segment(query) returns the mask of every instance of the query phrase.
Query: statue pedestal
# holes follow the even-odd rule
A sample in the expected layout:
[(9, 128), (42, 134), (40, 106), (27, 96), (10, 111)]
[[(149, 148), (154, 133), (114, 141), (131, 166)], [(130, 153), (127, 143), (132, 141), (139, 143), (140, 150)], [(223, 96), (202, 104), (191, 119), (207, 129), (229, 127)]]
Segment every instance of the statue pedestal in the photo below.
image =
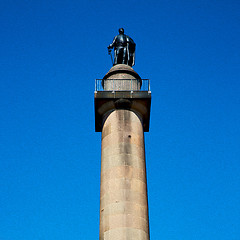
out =
[(142, 81), (140, 77), (130, 66), (123, 64), (118, 64), (114, 66), (110, 69), (110, 70), (105, 76), (102, 83), (103, 85), (104, 91), (140, 91), (142, 83)]

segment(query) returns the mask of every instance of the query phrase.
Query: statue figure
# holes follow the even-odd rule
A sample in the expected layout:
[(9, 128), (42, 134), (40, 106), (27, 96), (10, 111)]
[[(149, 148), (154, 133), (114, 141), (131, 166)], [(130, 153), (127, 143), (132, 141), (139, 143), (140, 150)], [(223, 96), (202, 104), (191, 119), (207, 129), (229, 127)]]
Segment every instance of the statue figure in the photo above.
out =
[(114, 61), (113, 65), (120, 64), (126, 64), (132, 67), (135, 63), (135, 51), (136, 45), (132, 39), (128, 36), (124, 34), (124, 30), (125, 29), (121, 28), (119, 30), (119, 35), (115, 36), (112, 43), (108, 46), (108, 50), (109, 54), (111, 53), (111, 49), (114, 48)]

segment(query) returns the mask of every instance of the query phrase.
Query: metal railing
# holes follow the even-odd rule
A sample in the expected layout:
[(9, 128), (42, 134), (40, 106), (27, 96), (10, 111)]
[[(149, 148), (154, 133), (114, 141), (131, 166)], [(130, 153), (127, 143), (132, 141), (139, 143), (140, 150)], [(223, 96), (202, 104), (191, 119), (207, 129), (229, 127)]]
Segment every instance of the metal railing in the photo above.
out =
[(130, 92), (137, 91), (146, 91), (150, 92), (150, 79), (109, 79), (105, 80), (101, 79), (96, 79), (95, 82), (95, 92), (100, 91), (109, 91), (113, 92), (118, 91), (132, 91)]

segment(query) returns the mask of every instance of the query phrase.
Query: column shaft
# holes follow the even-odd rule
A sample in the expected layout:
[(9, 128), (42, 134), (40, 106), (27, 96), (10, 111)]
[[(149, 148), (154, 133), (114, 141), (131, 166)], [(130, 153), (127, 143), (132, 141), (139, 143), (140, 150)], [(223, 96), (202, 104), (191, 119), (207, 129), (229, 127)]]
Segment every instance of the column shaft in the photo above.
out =
[(114, 110), (107, 118), (103, 126), (102, 133), (101, 177), (100, 210), (100, 240), (149, 240), (149, 227), (148, 212), (147, 191), (146, 174), (144, 140), (144, 133), (141, 118), (134, 112), (127, 110)]

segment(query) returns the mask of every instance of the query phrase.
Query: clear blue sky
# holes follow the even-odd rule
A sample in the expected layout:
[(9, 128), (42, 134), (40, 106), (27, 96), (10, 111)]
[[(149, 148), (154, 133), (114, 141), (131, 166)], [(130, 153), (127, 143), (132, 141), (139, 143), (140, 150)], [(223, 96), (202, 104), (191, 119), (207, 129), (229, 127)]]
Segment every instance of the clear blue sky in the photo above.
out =
[(240, 51), (240, 2), (236, 0), (171, 0), (158, 1), (134, 0), (111, 1), (71, 0), (47, 0), (22, 1), (2, 0), (0, 4), (0, 185), (0, 240), (83, 240), (98, 239), (99, 215), (101, 134), (94, 131), (94, 78), (102, 78), (111, 66), (111, 60), (107, 53), (107, 47), (120, 27), (124, 27), (126, 33), (134, 39), (137, 45), (135, 70), (144, 78), (151, 78), (152, 101), (150, 132), (145, 134), (146, 149), (151, 240), (240, 240)]

